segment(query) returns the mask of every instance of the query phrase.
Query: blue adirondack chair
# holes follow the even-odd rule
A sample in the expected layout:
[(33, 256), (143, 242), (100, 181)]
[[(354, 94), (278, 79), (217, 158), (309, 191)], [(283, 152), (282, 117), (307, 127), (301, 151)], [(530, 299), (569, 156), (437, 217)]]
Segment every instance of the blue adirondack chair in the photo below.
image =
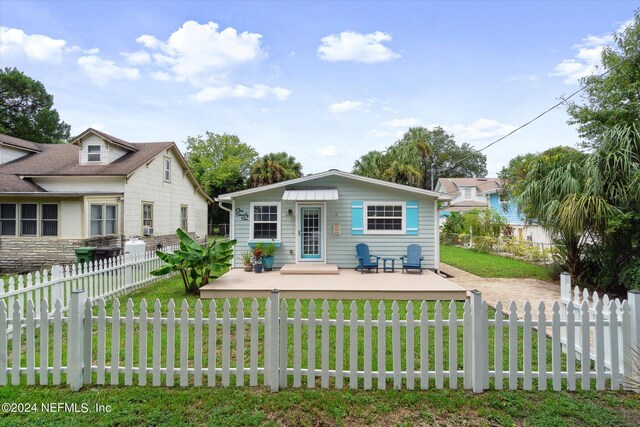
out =
[[(358, 260), (358, 265), (355, 270), (359, 270), (363, 275), (365, 269), (370, 270), (374, 268), (378, 274), (379, 264), (379, 259), (382, 258), (377, 256), (369, 254), (369, 248), (367, 244), (360, 243), (356, 245), (356, 257)], [(371, 260), (375, 258), (375, 261)]]
[(411, 269), (415, 270), (419, 270), (420, 274), (422, 274), (422, 269), (421, 262), (425, 259), (421, 254), (421, 246), (416, 244), (412, 244), (407, 247), (407, 255), (400, 257), (402, 261), (402, 273)]

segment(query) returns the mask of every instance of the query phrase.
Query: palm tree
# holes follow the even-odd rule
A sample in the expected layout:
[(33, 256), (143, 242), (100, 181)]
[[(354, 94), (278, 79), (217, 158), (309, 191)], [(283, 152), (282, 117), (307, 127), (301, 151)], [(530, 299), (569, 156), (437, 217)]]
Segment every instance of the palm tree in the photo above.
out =
[(284, 152), (270, 153), (263, 156), (256, 161), (251, 168), (250, 183), (250, 187), (257, 187), (272, 184), (283, 181), (297, 178), (302, 176), (302, 165), (292, 156)]
[(420, 165), (422, 170), (422, 186), (425, 190), (429, 184), (427, 181), (429, 175), (429, 171), (433, 154), (433, 148), (430, 141), (431, 139), (431, 134), (429, 130), (423, 127), (412, 127), (403, 136), (402, 141), (408, 143), (416, 149), (419, 154)]
[(375, 150), (367, 153), (355, 161), (353, 169), (354, 174), (382, 180), (382, 175), (386, 168), (387, 159), (384, 153)]

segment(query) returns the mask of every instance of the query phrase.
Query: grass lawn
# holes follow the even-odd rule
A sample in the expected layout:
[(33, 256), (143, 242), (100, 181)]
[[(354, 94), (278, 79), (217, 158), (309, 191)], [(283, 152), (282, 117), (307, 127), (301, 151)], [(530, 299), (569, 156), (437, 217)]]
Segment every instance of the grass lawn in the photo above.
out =
[[(303, 389), (286, 389), (275, 394), (262, 387), (222, 388), (196, 387), (145, 387), (87, 386), (81, 392), (73, 393), (67, 387), (11, 386), (0, 387), (0, 402), (5, 403), (64, 403), (87, 404), (91, 411), (86, 413), (43, 413), (39, 406), (37, 412), (26, 414), (0, 412), (0, 425), (208, 425), (381, 425), (566, 425), (631, 426), (640, 424), (640, 401), (635, 394), (620, 392), (582, 392), (490, 391), (477, 395), (465, 390), (435, 390), (433, 380), (428, 391), (394, 391), (390, 383), (386, 391), (347, 390), (348, 380), (343, 391), (331, 389), (307, 389), (303, 378)], [(160, 299), (164, 313), (170, 298), (178, 305), (185, 296), (181, 281), (175, 277), (157, 283), (121, 298), (121, 311), (124, 315), (125, 302), (130, 296), (137, 310), (144, 297), (150, 305), (156, 298)], [(111, 406), (111, 413), (97, 413), (93, 411), (96, 404)], [(120, 363), (124, 361), (124, 326), (121, 330)], [(376, 369), (376, 331), (374, 327), (373, 369)], [(303, 328), (303, 361), (306, 355), (306, 328)], [(192, 316), (196, 297), (188, 296)], [(330, 301), (331, 317), (335, 316), (336, 302)], [(505, 364), (508, 364), (507, 336), (505, 338)], [(387, 370), (391, 369), (391, 353), (387, 352)], [(387, 349), (391, 348), (391, 333), (387, 331)], [(231, 315), (234, 317), (236, 300), (231, 300)], [(320, 351), (316, 350), (316, 367), (320, 366)], [(137, 342), (134, 346), (134, 364), (137, 364)], [(309, 301), (302, 301), (304, 318)], [(372, 308), (374, 319), (377, 314), (377, 301)], [(218, 301), (216, 312), (221, 313), (222, 302)], [(316, 313), (319, 319), (321, 303), (317, 303)], [(111, 314), (112, 302), (107, 304), (107, 313)], [(391, 313), (389, 301), (386, 312), (388, 319)], [(461, 318), (461, 304), (455, 308)], [(431, 303), (429, 316), (433, 319), (433, 307)], [(109, 365), (111, 346), (107, 344)], [(245, 307), (250, 307), (250, 300), (244, 300)], [(458, 355), (463, 350), (458, 341)], [(359, 311), (363, 311), (363, 304), (358, 304)], [(210, 302), (205, 300), (203, 306), (208, 307)], [(232, 356), (235, 347), (232, 336)], [(535, 345), (531, 356), (536, 357)], [(245, 346), (249, 342), (245, 332)], [(163, 356), (166, 344), (163, 338)], [(290, 316), (294, 312), (290, 303)], [(321, 345), (318, 334), (316, 344)], [(345, 356), (345, 368), (349, 364)], [(445, 345), (442, 352), (449, 351)], [(491, 333), (488, 340), (494, 341)], [(61, 349), (66, 352), (66, 343)]]
[(440, 260), (445, 263), (469, 272), (478, 276), (488, 278), (534, 278), (547, 281), (552, 279), (552, 273), (550, 268), (531, 264), (523, 261), (494, 255), (454, 246), (441, 244), (440, 247)]

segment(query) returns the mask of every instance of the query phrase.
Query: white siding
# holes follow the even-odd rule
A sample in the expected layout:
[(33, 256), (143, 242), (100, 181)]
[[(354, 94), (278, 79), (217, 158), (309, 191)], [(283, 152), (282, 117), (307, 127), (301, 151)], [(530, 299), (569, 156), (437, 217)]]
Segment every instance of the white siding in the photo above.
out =
[[(80, 140), (81, 147), (80, 154), (80, 164), (108, 164), (113, 162), (129, 152), (128, 150), (116, 145), (110, 144), (96, 135), (90, 134)], [(101, 145), (101, 162), (88, 162), (88, 145)]]
[[(143, 234), (142, 217), (142, 201), (153, 202), (153, 219), (154, 235), (165, 235), (174, 234), (176, 229), (180, 226), (180, 205), (188, 205), (188, 222), (189, 232), (194, 232), (201, 237), (207, 236), (207, 199), (198, 191), (181, 166), (173, 149), (158, 154), (155, 159), (145, 166), (140, 167), (129, 179), (125, 186), (124, 207), (124, 232), (126, 236)], [(169, 156), (172, 160), (171, 182), (163, 182), (163, 156)]]
[(59, 192), (98, 193), (123, 193), (124, 189), (125, 177), (95, 176), (65, 176), (63, 177), (39, 177), (33, 178), (33, 181), (44, 189), (50, 192)]
[(31, 152), (0, 144), (0, 164), (4, 164), (30, 154)]
[[(338, 188), (339, 200), (326, 202), (326, 262), (344, 268), (354, 267), (357, 263), (355, 257), (355, 244), (360, 243), (368, 243), (371, 253), (380, 256), (393, 256), (398, 257), (406, 254), (407, 245), (414, 243), (422, 245), (422, 254), (425, 258), (423, 266), (434, 269), (436, 264), (434, 222), (435, 199), (413, 193), (390, 189), (372, 184), (362, 183), (342, 177), (327, 177), (305, 183), (307, 186), (332, 187)], [(419, 235), (385, 235), (373, 234), (351, 235), (351, 201), (419, 201)], [(296, 203), (292, 201), (281, 201), (285, 188), (280, 188), (240, 197), (235, 201), (235, 208), (250, 214), (250, 202), (281, 202), (281, 247), (276, 250), (275, 266), (296, 262)], [(237, 254), (248, 249), (250, 220), (242, 220), (240, 216), (234, 214), (235, 237), (238, 241), (236, 248)], [(341, 224), (341, 234), (335, 236), (332, 232), (333, 224)], [(242, 266), (242, 262), (237, 255), (234, 263), (236, 267)], [(293, 216), (286, 216), (289, 209), (293, 211)]]

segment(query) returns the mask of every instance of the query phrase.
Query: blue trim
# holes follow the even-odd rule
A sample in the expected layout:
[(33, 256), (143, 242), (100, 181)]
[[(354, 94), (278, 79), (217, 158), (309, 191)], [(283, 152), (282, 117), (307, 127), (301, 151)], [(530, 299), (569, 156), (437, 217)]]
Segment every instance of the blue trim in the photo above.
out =
[(351, 235), (360, 235), (364, 234), (364, 201), (352, 201), (351, 214)]
[[(323, 250), (322, 245), (322, 221), (323, 215), (321, 206), (302, 206), (299, 211), (300, 242), (300, 259), (321, 259)], [(318, 240), (318, 254), (309, 254), (305, 255), (303, 249), (303, 241), (302, 234), (304, 225), (303, 220), (303, 216), (302, 211), (305, 209), (317, 209), (319, 213), (318, 221)]]
[(406, 201), (406, 235), (419, 235), (419, 230), (418, 226), (419, 222), (418, 217), (418, 201)]
[(277, 248), (281, 247), (282, 244), (280, 240), (249, 240), (248, 242), (248, 246), (252, 248), (253, 248), (257, 245), (255, 244), (261, 243), (264, 245), (271, 244), (269, 243), (274, 243), (275, 247)]

